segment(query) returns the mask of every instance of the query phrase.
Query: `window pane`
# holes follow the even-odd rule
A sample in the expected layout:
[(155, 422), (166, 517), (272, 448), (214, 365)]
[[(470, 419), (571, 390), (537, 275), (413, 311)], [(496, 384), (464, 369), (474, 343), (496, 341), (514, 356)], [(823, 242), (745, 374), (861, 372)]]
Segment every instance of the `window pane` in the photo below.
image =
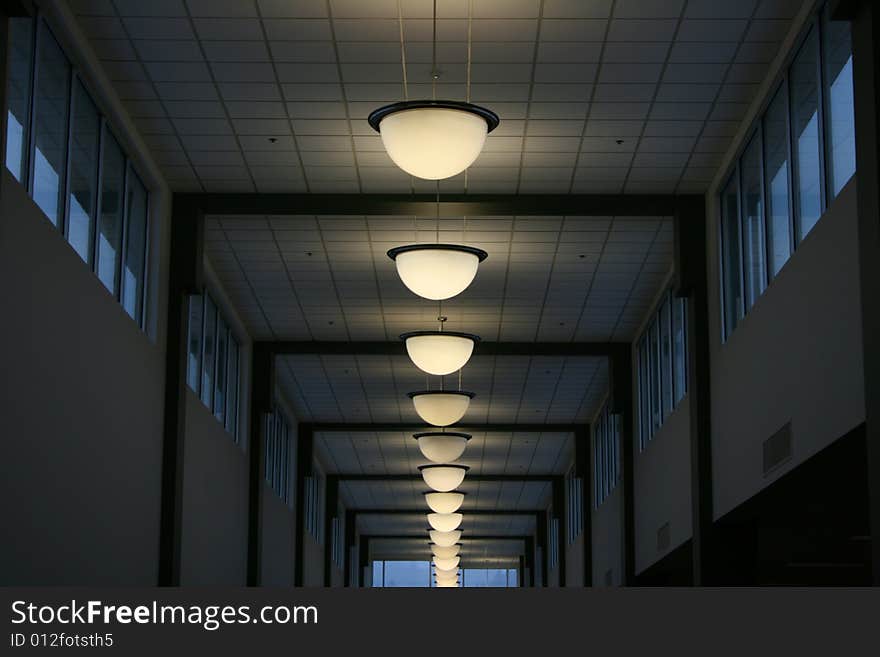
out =
[(650, 330), (650, 388), (652, 429), (655, 433), (662, 423), (662, 417), (660, 399), (661, 391), (660, 342), (660, 333), (657, 320), (655, 319)]
[(35, 141), (33, 199), (55, 225), (59, 225), (63, 215), (64, 205), (64, 185), (66, 164), (70, 83), (70, 66), (64, 54), (45, 24), (41, 22), (40, 31), (35, 98)]
[(775, 277), (790, 256), (791, 250), (791, 230), (789, 193), (788, 137), (785, 87), (783, 86), (776, 94), (768, 109), (763, 121), (765, 179), (767, 187), (767, 201), (769, 224), (769, 252), (771, 276)]
[(671, 384), (672, 378), (671, 329), (671, 317), (669, 296), (667, 295), (664, 301), (661, 305), (659, 314), (660, 332), (661, 378), (663, 420), (670, 414), (672, 407), (672, 388)]
[(795, 185), (799, 223), (798, 228), (799, 239), (803, 239), (817, 222), (821, 214), (821, 181), (820, 164), (817, 75), (818, 71), (818, 47), (816, 30), (812, 30), (792, 65), (790, 74), (791, 96), (791, 117), (795, 158)]
[(518, 587), (518, 569), (508, 569), (508, 584), (507, 582), (508, 587)]
[(25, 177), (29, 130), (29, 107), (32, 65), (33, 33), (34, 20), (30, 17), (11, 17), (9, 21), (9, 39), (8, 43), (9, 73), (7, 88), (7, 102), (8, 106), (7, 125), (6, 166), (19, 182), (23, 182)]
[(95, 206), (97, 198), (97, 166), (99, 145), (100, 119), (97, 110), (88, 93), (78, 80), (75, 85), (72, 124), (67, 229), (69, 242), (83, 260), (91, 264), (92, 254), (93, 233), (95, 221)]
[(209, 295), (205, 294), (204, 324), (203, 337), (202, 366), (201, 399), (208, 408), (212, 408), (212, 396), (214, 383), (215, 351), (217, 309)]
[(673, 301), (674, 379), (675, 405), (686, 395), (687, 383), (687, 345), (685, 337), (686, 329), (686, 299), (676, 297)]
[(99, 203), (99, 216), (96, 271), (99, 278), (115, 297), (118, 293), (118, 284), (123, 220), (123, 191), (125, 164), (125, 157), (116, 140), (105, 126), (103, 133), (100, 198)]
[(234, 338), (230, 335), (228, 345), (229, 354), (227, 375), (228, 383), (226, 421), (226, 429), (231, 432), (237, 439), (238, 411), (239, 377), (239, 348), (237, 343)]
[(827, 128), (826, 132), (828, 178), (831, 196), (835, 197), (855, 172), (855, 139), (851, 33), (849, 21), (829, 21), (827, 6), (823, 16), (823, 58)]
[(145, 258), (147, 231), (148, 198), (146, 189), (130, 165), (127, 180), (128, 195), (125, 258), (122, 287), (122, 303), (127, 313), (141, 326), (143, 315), (145, 280)]
[(740, 165), (742, 182), (742, 201), (743, 205), (742, 220), (744, 268), (746, 299), (746, 311), (752, 306), (766, 287), (765, 237), (763, 214), (763, 190), (761, 170), (761, 143), (759, 134), (755, 134), (742, 156)]
[(216, 343), (217, 359), (213, 405), (213, 411), (216, 418), (225, 424), (226, 400), (227, 349), (228, 331), (225, 321), (218, 314), (217, 329), (217, 339)]
[(722, 194), (721, 232), (723, 295), (723, 310), (725, 338), (729, 337), (742, 317), (741, 302), (741, 280), (738, 199), (738, 187), (735, 173)]
[(201, 336), (203, 324), (202, 320), (203, 310), (203, 303), (201, 295), (190, 295), (189, 300), (188, 334), (187, 377), (187, 383), (191, 390), (198, 394), (199, 390), (201, 353)]

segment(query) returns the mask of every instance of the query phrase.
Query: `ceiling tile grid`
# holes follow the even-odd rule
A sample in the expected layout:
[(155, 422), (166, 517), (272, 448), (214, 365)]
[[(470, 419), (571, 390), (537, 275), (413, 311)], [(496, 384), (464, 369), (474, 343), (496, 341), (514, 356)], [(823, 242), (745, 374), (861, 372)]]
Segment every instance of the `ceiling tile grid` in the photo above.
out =
[[(704, 192), (800, 4), (800, 0), (663, 0), (502, 0), (439, 0), (437, 97), (474, 101), (498, 112), (503, 123), (487, 140), (485, 151), (465, 174), (440, 182), (440, 191), (486, 193), (677, 193)], [(389, 192), (434, 192), (436, 183), (412, 178), (393, 165), (365, 119), (371, 110), (385, 103), (431, 96), (431, 0), (174, 0), (70, 0), (73, 12), (174, 190), (184, 191)]]
[[(490, 253), (473, 284), (466, 291), (441, 305), (447, 329), (477, 333), (485, 340), (516, 341), (602, 341), (631, 339), (672, 266), (673, 228), (669, 217), (498, 217), (419, 219), (402, 217), (236, 216), (207, 218), (205, 252), (254, 339), (306, 340), (395, 340), (403, 332), (434, 327), (441, 307), (417, 298), (402, 285), (386, 250), (404, 243), (434, 241), (472, 244)], [(577, 377), (574, 369), (565, 375)]]

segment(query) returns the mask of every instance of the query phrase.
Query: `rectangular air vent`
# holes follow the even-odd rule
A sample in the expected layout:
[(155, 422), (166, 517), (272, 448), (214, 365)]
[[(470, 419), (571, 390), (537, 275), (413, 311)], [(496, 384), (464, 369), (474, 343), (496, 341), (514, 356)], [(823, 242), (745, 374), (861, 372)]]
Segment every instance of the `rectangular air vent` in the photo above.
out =
[(670, 545), (670, 526), (668, 521), (658, 528), (656, 537), (657, 545), (657, 552), (664, 552), (668, 550)]
[(767, 475), (786, 461), (791, 458), (792, 441), (791, 434), (791, 424), (789, 421), (779, 430), (763, 443), (763, 474)]
[(607, 588), (613, 585), (613, 570), (609, 569), (605, 571), (604, 580), (604, 584)]

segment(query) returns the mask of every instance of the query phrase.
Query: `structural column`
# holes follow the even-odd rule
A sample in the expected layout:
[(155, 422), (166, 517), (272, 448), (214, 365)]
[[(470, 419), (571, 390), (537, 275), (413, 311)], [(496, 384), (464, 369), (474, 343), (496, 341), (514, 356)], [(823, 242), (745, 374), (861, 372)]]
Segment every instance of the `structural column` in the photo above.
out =
[(635, 582), (634, 484), (634, 462), (632, 349), (630, 344), (615, 345), (610, 358), (610, 369), (612, 412), (619, 417), (621, 459), (622, 509), (621, 517), (623, 538), (622, 562), (623, 566), (622, 581), (625, 586), (632, 586)]
[(314, 435), (312, 425), (301, 422), (298, 426), (297, 439), (295, 483), (295, 501), (294, 568), (294, 586), (303, 586), (304, 582), (305, 557), (304, 552), (305, 510), (306, 480), (312, 473), (313, 449)]
[(558, 553), (557, 558), (557, 567), (559, 586), (566, 587), (566, 551), (568, 543), (567, 538), (567, 510), (565, 490), (565, 478), (562, 476), (554, 476), (552, 482), (552, 501), (553, 515), (558, 523), (558, 534), (556, 544)]
[(369, 537), (365, 535), (361, 535), (359, 540), (358, 549), (358, 554), (359, 572), (356, 581), (359, 587), (365, 587), (365, 572), (370, 563), (369, 558)]
[(537, 559), (534, 560), (535, 566), (533, 570), (533, 583), (536, 581), (534, 571), (540, 567), (541, 573), (541, 587), (547, 587), (549, 556), (548, 552), (547, 533), (548, 515), (546, 511), (542, 511), (536, 514), (536, 547), (541, 550), (540, 564)]
[(163, 435), (160, 512), (158, 586), (176, 586), (180, 585), (181, 522), (183, 494), (185, 421), (188, 300), (190, 294), (201, 293), (203, 285), (203, 246), (204, 218), (196, 200), (174, 195), (171, 214), (169, 274), (166, 327)]
[(869, 494), (872, 570), (872, 581), (875, 586), (880, 586), (880, 115), (880, 8), (874, 0), (845, 0), (838, 3), (832, 16), (837, 19), (850, 19), (852, 29), (854, 100), (859, 253), (866, 425), (867, 469)]
[[(324, 556), (323, 579), (325, 587), (332, 587), (333, 553), (338, 536), (334, 538), (332, 529), (333, 521), (337, 519), (338, 511), (338, 501), (339, 477), (334, 475), (327, 475), (325, 479), (325, 499), (323, 524), (324, 522)], [(341, 532), (341, 527), (336, 530)]]
[(271, 412), (274, 389), (274, 368), (275, 358), (270, 343), (253, 342), (252, 349), (250, 391), (249, 425), (247, 445), (249, 465), (248, 502), (248, 543), (247, 582), (248, 586), (256, 586), (260, 585), (262, 546), (262, 500), (265, 463), (264, 417)]
[(344, 537), (344, 547), (343, 582), (344, 587), (351, 587), (356, 585), (356, 580), (353, 576), (351, 565), (352, 559), (352, 551), (355, 547), (356, 519), (355, 511), (350, 509), (346, 509), (345, 514)]
[(713, 549), (713, 484), (712, 480), (709, 336), (707, 249), (705, 202), (697, 198), (686, 198), (677, 203), (674, 219), (675, 241), (675, 296), (687, 299), (687, 363), (688, 367), (687, 390), (690, 413), (691, 509), (693, 533), (692, 544), (692, 584), (698, 586), (719, 583), (718, 560)]
[(575, 432), (575, 476), (581, 480), (581, 516), (583, 525), (582, 530), (583, 558), (583, 587), (592, 587), (592, 498), (591, 494), (592, 458), (590, 446), (590, 426), (586, 425)]
[(525, 566), (528, 570), (528, 582), (525, 581), (525, 572), (523, 572), (524, 586), (534, 587), (536, 582), (535, 575), (535, 536), (526, 537), (524, 542), (525, 546), (524, 551), (524, 562)]

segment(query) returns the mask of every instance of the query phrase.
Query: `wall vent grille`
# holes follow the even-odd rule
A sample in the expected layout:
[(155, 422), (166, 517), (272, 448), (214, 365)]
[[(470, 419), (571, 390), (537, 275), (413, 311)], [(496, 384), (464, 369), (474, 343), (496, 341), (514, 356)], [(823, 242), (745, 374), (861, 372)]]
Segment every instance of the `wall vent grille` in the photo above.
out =
[(780, 429), (763, 443), (763, 474), (768, 475), (791, 458), (792, 450), (791, 424), (789, 421)]
[(668, 550), (670, 546), (670, 526), (668, 521), (658, 528), (656, 537), (657, 545), (657, 552), (664, 552)]

